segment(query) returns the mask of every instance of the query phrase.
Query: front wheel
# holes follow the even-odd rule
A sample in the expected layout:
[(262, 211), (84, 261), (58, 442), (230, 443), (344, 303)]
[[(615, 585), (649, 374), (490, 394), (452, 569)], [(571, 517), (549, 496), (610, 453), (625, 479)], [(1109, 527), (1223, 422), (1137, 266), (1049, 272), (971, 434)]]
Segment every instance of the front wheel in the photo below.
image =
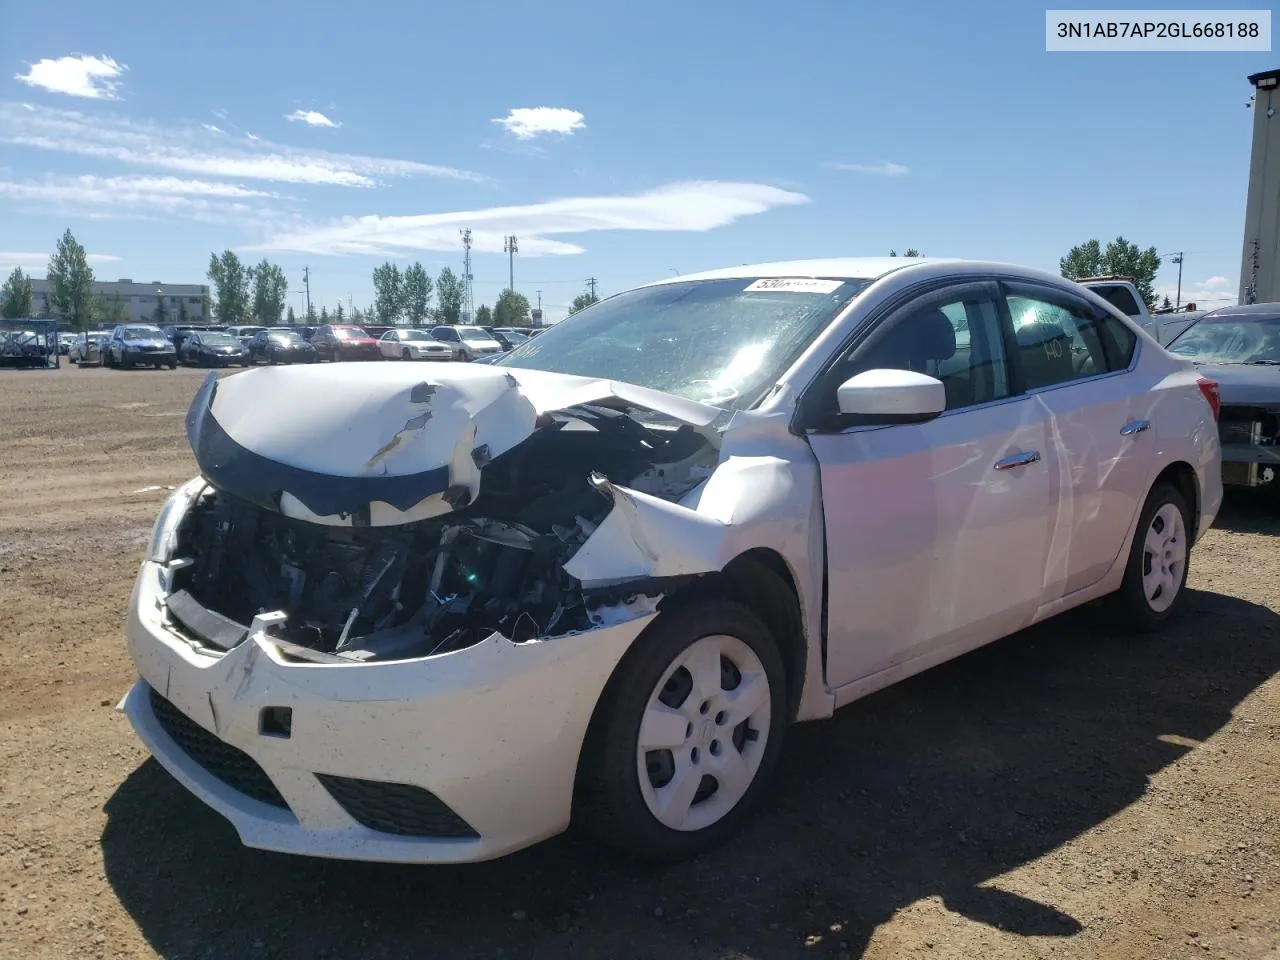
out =
[(1115, 611), (1126, 625), (1139, 633), (1157, 630), (1172, 616), (1182, 601), (1189, 569), (1190, 529), (1190, 510), (1181, 492), (1173, 484), (1161, 483), (1152, 490), (1144, 505), (1131, 547), (1122, 586), (1111, 598)]
[(645, 859), (675, 860), (692, 856), (723, 841), (737, 829), (776, 768), (786, 723), (785, 674), (777, 644), (763, 623), (748, 609), (730, 600), (712, 599), (660, 615), (627, 654), (603, 694), (584, 747), (576, 810), (582, 825), (603, 842)]

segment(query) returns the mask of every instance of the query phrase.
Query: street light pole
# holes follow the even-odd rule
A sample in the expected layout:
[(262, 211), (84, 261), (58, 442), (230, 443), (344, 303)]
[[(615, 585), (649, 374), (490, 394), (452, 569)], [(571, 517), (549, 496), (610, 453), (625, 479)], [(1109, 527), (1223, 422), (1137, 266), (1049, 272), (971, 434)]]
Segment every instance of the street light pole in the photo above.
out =
[(509, 285), (508, 289), (514, 291), (514, 256), (518, 252), (517, 237), (514, 235), (504, 237), (504, 252), (508, 253), (509, 257)]
[(1172, 262), (1178, 264), (1178, 272), (1177, 289), (1175, 307), (1175, 312), (1180, 306), (1180, 294), (1182, 273), (1183, 257), (1183, 252), (1178, 252), (1172, 258)]

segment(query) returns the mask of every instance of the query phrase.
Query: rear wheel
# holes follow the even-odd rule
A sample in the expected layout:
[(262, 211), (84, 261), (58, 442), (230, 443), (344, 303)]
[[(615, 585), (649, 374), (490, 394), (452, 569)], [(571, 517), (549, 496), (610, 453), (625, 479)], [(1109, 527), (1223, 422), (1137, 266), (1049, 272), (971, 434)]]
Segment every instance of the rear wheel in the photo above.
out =
[(777, 763), (786, 722), (784, 670), (776, 642), (758, 618), (738, 603), (716, 598), (660, 615), (630, 650), (605, 690), (584, 747), (577, 810), (580, 822), (601, 841), (642, 858), (671, 860), (692, 856), (726, 839), (736, 830), (763, 789)]
[(1190, 549), (1190, 511), (1183, 495), (1172, 483), (1161, 483), (1152, 490), (1144, 505), (1134, 537), (1122, 586), (1111, 598), (1118, 615), (1130, 628), (1140, 632), (1155, 631), (1170, 618), (1182, 603), (1189, 569)]
[(411, 360), (411, 356), (410, 352), (408, 348), (404, 348), (402, 351), (402, 360), (408, 361)]

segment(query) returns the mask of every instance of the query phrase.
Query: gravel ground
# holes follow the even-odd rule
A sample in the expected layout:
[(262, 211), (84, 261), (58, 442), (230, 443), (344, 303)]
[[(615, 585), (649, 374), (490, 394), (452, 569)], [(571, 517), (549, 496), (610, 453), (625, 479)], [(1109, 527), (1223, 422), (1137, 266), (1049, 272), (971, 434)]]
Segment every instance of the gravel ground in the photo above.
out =
[(1134, 639), (1114, 635), (1097, 612), (1084, 610), (1020, 634), (792, 731), (776, 787), (754, 823), (734, 842), (697, 861), (661, 870), (626, 862), (570, 837), (556, 839), (500, 862), (459, 868), (416, 868), (306, 860), (245, 850), (226, 823), (179, 788), (140, 747), (115, 705), (132, 680), (121, 634), (125, 607), (152, 519), (170, 488), (194, 472), (181, 421), (200, 374), (66, 369), (0, 373), (0, 957), (650, 957), (667, 959), (744, 957), (1185, 957), (1280, 958), (1280, 514), (1273, 503), (1234, 499), (1194, 554), (1185, 615), (1163, 635)]

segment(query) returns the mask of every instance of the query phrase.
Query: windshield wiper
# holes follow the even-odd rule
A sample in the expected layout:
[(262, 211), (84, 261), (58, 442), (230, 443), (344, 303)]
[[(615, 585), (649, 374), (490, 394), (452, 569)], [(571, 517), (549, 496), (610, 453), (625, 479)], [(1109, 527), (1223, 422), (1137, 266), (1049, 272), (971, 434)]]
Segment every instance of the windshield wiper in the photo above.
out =
[(1241, 361), (1241, 362), (1248, 365), (1268, 365), (1275, 366), (1280, 365), (1280, 360), (1268, 359), (1253, 359), (1255, 360)]

